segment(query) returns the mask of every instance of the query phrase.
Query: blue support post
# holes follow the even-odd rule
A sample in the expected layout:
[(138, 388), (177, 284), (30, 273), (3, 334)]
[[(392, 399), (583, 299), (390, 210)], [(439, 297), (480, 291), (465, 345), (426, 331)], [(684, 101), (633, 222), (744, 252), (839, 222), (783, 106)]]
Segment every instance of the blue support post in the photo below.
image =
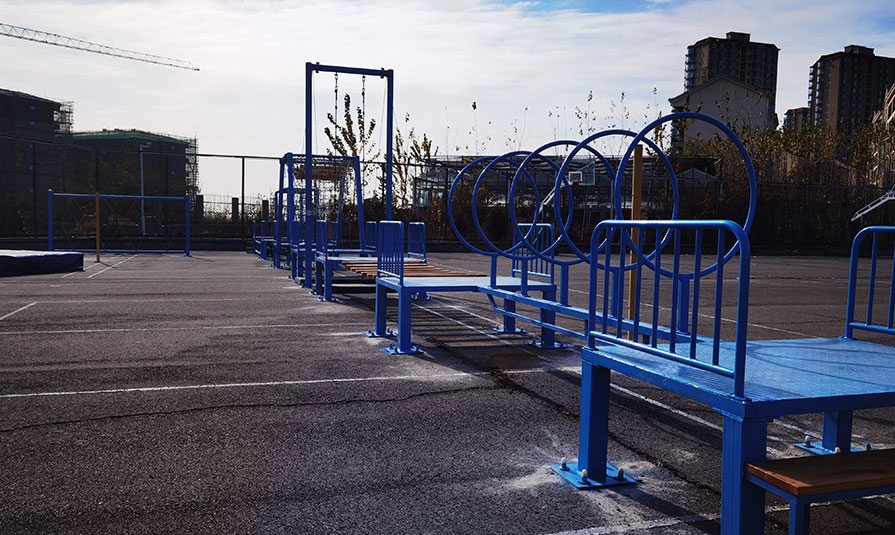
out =
[[(541, 341), (535, 344), (541, 348), (548, 349), (561, 347), (561, 344), (557, 344), (555, 340), (555, 331), (549, 327), (555, 324), (556, 320), (556, 313), (553, 309), (540, 308), (540, 321), (542, 322), (541, 333)], [(550, 301), (555, 301), (556, 297), (556, 288), (551, 288), (542, 292), (543, 299)]]
[(834, 452), (837, 447), (843, 452), (847, 452), (851, 450), (851, 443), (853, 415), (852, 411), (844, 411), (828, 412), (824, 413), (823, 424), (823, 447)]
[[(292, 264), (295, 260), (291, 257), (292, 253), (292, 249), (296, 242), (293, 230), (293, 225), (295, 213), (294, 190), (294, 164), (293, 153), (290, 152), (285, 155), (285, 163), (287, 179), (287, 215), (286, 219), (289, 248), (287, 256)], [(281, 162), (281, 169), (283, 165)]]
[(617, 485), (634, 483), (634, 480), (608, 463), (608, 434), (610, 369), (583, 361), (582, 368), (578, 462), (553, 465), (553, 470), (577, 488), (582, 490)]
[(766, 460), (767, 420), (761, 419), (743, 419), (724, 414), (722, 449), (722, 482), (721, 535), (758, 535), (764, 533), (765, 489), (747, 483), (744, 477), (745, 463)]
[(391, 335), (386, 326), (387, 302), (387, 289), (385, 286), (377, 284), (376, 287), (375, 310), (374, 330), (367, 335), (381, 337), (386, 337)]
[(53, 192), (51, 188), (48, 191), (48, 251), (54, 251), (53, 236)]
[(386, 196), (385, 203), (386, 207), (385, 220), (393, 220), (393, 202), (392, 191), (393, 169), (393, 137), (394, 95), (394, 79), (392, 70), (386, 71), (387, 85), (386, 130)]
[(305, 140), (305, 237), (304, 282), (302, 286), (306, 288), (312, 288), (311, 273), (314, 257), (312, 244), (314, 243), (314, 226), (312, 176), (312, 142), (313, 138), (312, 115), (312, 90), (313, 64), (309, 62), (306, 64), (305, 89), (305, 115), (306, 121)]
[(185, 219), (185, 256), (190, 258), (191, 254), (191, 243), (190, 239), (191, 229), (191, 203), (189, 195), (185, 195), (185, 210), (186, 214)]

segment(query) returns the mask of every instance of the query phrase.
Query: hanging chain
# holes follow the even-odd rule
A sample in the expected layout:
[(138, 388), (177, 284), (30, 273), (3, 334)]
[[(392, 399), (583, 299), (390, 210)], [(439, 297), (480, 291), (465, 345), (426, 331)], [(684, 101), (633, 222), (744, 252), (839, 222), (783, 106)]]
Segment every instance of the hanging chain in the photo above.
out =
[(366, 132), (365, 134), (366, 127), (365, 120), (366, 122), (365, 103), (365, 86), (366, 76), (362, 74), (362, 116), (363, 120), (359, 121), (361, 146), (361, 159), (364, 160), (365, 158)]
[(339, 121), (338, 112), (339, 106), (338, 77), (338, 73), (334, 73), (334, 116), (333, 115), (335, 126), (334, 130), (335, 132), (335, 139), (338, 140), (339, 130)]

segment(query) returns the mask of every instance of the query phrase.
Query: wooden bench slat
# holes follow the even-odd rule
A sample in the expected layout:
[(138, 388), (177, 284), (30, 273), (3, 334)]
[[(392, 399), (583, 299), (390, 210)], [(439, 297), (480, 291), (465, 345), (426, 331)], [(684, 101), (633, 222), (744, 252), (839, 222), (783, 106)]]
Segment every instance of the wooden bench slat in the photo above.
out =
[[(404, 263), (404, 270), (405, 276), (418, 277), (462, 277), (477, 276), (473, 274), (455, 272), (415, 262)], [(367, 278), (375, 278), (377, 275), (377, 261), (367, 262), (355, 261), (357, 262), (344, 262), (342, 266), (355, 273)]]
[(747, 472), (796, 496), (802, 496), (890, 485), (895, 485), (895, 450), (889, 449), (792, 458), (749, 463), (745, 466)]

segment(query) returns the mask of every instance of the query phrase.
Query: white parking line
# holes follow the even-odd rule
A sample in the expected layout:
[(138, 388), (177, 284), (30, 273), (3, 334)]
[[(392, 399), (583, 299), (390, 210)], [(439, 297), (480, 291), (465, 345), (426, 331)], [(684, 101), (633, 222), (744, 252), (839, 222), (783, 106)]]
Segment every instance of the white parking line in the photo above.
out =
[(344, 323), (325, 323), (323, 324), (285, 324), (263, 325), (242, 325), (220, 326), (196, 326), (174, 327), (138, 328), (123, 328), (117, 329), (113, 328), (101, 329), (80, 329), (58, 330), (22, 331), (0, 331), (0, 335), (19, 335), (42, 334), (76, 334), (99, 333), (144, 332), (182, 331), (195, 330), (204, 330), (261, 329), (300, 328), (312, 328), (323, 327), (344, 326)]
[[(7, 394), (0, 395), (0, 399), (92, 395), (128, 393), (140, 393), (174, 391), (237, 388), (251, 388), (285, 386), (324, 384), (353, 383), (414, 380), (423, 381), (469, 377), (490, 377), (490, 372), (455, 372), (439, 374), (366, 377), (319, 379), (237, 383), (207, 384), (121, 388), (74, 391), (39, 392)], [(506, 372), (512, 374), (525, 374), (559, 370), (568, 371), (568, 367), (548, 368), (542, 367)]]
[(12, 316), (17, 313), (27, 309), (39, 303), (37, 302), (33, 302), (23, 306), (16, 310), (0, 317), (0, 321), (4, 320)]
[(109, 266), (97, 272), (92, 274), (87, 277), (88, 279), (96, 276), (103, 273), (108, 270), (118, 266), (138, 256), (135, 254), (115, 264)]
[[(720, 520), (720, 514), (715, 513), (702, 515), (697, 514), (666, 518), (655, 519), (609, 526), (603, 526), (578, 530), (566, 531), (554, 533), (550, 535), (608, 535), (667, 527), (684, 524), (692, 524), (709, 521), (714, 522)], [(789, 510), (789, 505), (778, 505), (765, 508), (766, 513), (785, 511)]]

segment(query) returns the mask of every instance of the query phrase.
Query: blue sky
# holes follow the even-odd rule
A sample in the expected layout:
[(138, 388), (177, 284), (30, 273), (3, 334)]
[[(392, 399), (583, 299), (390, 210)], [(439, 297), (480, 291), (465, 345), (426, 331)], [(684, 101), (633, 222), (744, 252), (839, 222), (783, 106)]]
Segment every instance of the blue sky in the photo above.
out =
[[(877, 54), (895, 58), (895, 5), (892, 1), (714, 0), (609, 2), (565, 1), (543, 2), (404, 0), (140, 0), (4, 0), (0, 5), (0, 22), (68, 35), (103, 44), (187, 60), (202, 67), (195, 73), (0, 37), (0, 57), (4, 70), (1, 87), (74, 102), (76, 129), (133, 128), (197, 137), (202, 152), (277, 155), (303, 149), (304, 61), (395, 70), (398, 124), (428, 133), (445, 155), (466, 152), (473, 148), (496, 153), (521, 147), (532, 149), (555, 138), (576, 137), (581, 125), (600, 129), (614, 124), (636, 129), (660, 112), (669, 112), (668, 99), (682, 92), (685, 47), (703, 38), (733, 31), (750, 33), (754, 41), (776, 44), (780, 49), (777, 96), (777, 113), (807, 104), (808, 69), (820, 57), (854, 43), (875, 48)], [(239, 165), (201, 161), (199, 178), (206, 193), (234, 194), (239, 190)], [(315, 113), (318, 124), (333, 105), (333, 79), (317, 79)], [(250, 193), (272, 190), (276, 171), (250, 167)], [(368, 115), (382, 118), (383, 84), (368, 80)], [(339, 89), (359, 95), (361, 81), (343, 76)], [(588, 126), (574, 115), (576, 107), (588, 113)], [(323, 127), (314, 129), (319, 144)], [(409, 125), (400, 120), (409, 113)]]

